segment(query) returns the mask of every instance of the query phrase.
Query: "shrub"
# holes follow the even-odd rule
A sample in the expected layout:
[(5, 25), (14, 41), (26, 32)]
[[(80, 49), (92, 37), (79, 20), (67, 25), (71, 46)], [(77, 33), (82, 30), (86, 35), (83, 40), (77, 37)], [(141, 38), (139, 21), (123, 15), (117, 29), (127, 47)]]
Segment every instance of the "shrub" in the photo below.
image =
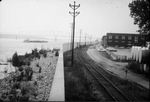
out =
[(19, 71), (23, 71), (23, 67), (19, 67), (18, 69)]
[(41, 73), (42, 68), (40, 66), (39, 69), (39, 73)]
[(37, 77), (37, 80), (42, 80), (44, 77), (45, 76), (39, 75), (39, 77)]
[(59, 56), (59, 52), (57, 51), (56, 50), (55, 56)]
[(21, 90), (23, 100), (24, 98), (28, 100), (29, 100), (29, 97), (36, 96), (37, 94), (37, 86), (33, 85), (35, 84), (31, 82), (22, 82), (21, 85)]
[(31, 81), (33, 73), (33, 72), (32, 68), (28, 67), (25, 69), (25, 75), (28, 81)]
[(42, 54), (46, 59), (47, 55), (47, 51), (43, 49), (42, 48), (39, 52), (39, 54)]
[(39, 58), (40, 56), (36, 47), (33, 51), (32, 49), (32, 55), (35, 57)]
[(20, 63), (17, 52), (15, 52), (12, 58), (12, 65), (16, 67), (20, 66)]
[(25, 57), (26, 58), (30, 56), (31, 55), (26, 52)]
[(41, 54), (45, 53), (44, 52), (44, 50), (42, 49), (38, 52)]
[(47, 54), (45, 53), (43, 55), (45, 59), (47, 56)]
[(39, 67), (39, 63), (38, 64), (37, 62), (36, 67)]
[(19, 100), (19, 102), (29, 102), (29, 96), (21, 96)]
[(12, 89), (19, 89), (20, 87), (20, 83), (19, 82), (15, 82), (12, 87)]

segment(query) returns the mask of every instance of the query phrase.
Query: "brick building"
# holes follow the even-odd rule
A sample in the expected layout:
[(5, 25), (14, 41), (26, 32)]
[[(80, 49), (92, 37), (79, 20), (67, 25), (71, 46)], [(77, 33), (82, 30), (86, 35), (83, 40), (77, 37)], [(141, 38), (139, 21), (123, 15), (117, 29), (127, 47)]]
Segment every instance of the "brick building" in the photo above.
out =
[(102, 46), (107, 47), (107, 36), (103, 36), (102, 39), (102, 43), (101, 41)]
[(140, 34), (136, 34), (122, 33), (107, 33), (107, 35), (102, 37), (102, 45), (105, 46), (111, 46), (115, 47), (116, 46), (120, 47), (124, 47), (139, 46), (145, 46), (148, 36), (146, 35)]

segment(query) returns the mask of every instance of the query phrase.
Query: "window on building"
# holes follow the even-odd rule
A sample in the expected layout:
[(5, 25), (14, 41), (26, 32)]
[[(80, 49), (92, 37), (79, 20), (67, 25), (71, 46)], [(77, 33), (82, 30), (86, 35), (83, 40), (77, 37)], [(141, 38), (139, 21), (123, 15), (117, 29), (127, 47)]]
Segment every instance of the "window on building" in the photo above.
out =
[(136, 35), (134, 38), (135, 43), (138, 43), (138, 37)]
[(138, 40), (138, 37), (136, 36), (133, 38), (136, 40)]
[(108, 42), (112, 42), (112, 40), (108, 40)]
[(113, 39), (112, 38), (111, 34), (110, 36), (108, 36), (109, 39)]
[(131, 44), (131, 41), (128, 41), (128, 44)]
[(128, 40), (131, 40), (133, 38), (130, 36), (128, 36)]
[(122, 39), (125, 40), (125, 36), (122, 36)]
[(145, 40), (145, 39), (142, 35), (141, 40)]
[(115, 36), (115, 39), (118, 39), (118, 36)]

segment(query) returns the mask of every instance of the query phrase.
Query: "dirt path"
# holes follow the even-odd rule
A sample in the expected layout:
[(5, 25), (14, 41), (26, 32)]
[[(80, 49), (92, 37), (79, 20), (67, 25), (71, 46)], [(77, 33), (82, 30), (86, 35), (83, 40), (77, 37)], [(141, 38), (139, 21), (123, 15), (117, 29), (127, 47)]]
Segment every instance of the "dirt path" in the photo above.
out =
[[(109, 71), (113, 73), (113, 74), (118, 76), (124, 79), (126, 78), (125, 67), (127, 64), (128, 63), (116, 62), (115, 62), (103, 56), (103, 53), (98, 52), (96, 49), (91, 48), (87, 50), (87, 54), (94, 60), (102, 65), (103, 67), (104, 68)], [(128, 71), (127, 75), (127, 79), (131, 81), (133, 81), (145, 87), (145, 88), (149, 88), (149, 84), (148, 80), (145, 79), (145, 78), (138, 74), (134, 73), (130, 71)]]

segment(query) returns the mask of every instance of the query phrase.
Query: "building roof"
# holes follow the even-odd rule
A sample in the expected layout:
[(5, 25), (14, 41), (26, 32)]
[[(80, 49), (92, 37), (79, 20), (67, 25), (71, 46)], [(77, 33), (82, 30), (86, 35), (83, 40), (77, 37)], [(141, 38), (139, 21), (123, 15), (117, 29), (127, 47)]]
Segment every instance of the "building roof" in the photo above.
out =
[(138, 33), (134, 34), (136, 33), (107, 33), (107, 35), (141, 35)]

